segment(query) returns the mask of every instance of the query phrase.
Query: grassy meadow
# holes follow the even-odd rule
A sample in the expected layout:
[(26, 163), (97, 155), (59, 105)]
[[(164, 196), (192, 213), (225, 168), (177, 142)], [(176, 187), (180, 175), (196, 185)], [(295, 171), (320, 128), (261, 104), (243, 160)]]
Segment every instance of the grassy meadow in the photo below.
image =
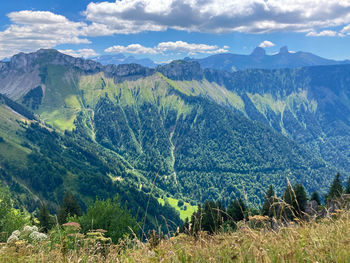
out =
[(49, 240), (38, 244), (28, 244), (21, 242), (12, 245), (2, 244), (0, 250), (0, 262), (127, 262), (350, 262), (350, 212), (339, 211), (333, 218), (326, 218), (319, 221), (306, 222), (279, 229), (277, 232), (265, 228), (255, 229), (240, 221), (238, 231), (211, 235), (203, 232), (196, 236), (182, 234), (161, 240), (154, 238), (149, 239), (147, 243), (136, 240), (125, 239), (116, 245), (102, 245), (98, 242), (94, 243), (77, 242), (81, 239), (82, 234), (72, 234), (60, 239), (62, 241), (54, 243), (52, 235)]

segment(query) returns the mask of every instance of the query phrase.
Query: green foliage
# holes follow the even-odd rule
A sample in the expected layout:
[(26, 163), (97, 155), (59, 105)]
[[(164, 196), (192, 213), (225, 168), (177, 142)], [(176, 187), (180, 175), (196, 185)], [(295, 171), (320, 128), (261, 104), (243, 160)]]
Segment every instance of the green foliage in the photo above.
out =
[(303, 185), (301, 184), (297, 184), (293, 187), (289, 184), (285, 191), (283, 195), (283, 200), (287, 206), (283, 208), (282, 215), (285, 219), (292, 219), (295, 217), (302, 217), (305, 210), (305, 206), (307, 201), (307, 197), (305, 189)]
[(326, 198), (328, 199), (326, 200), (335, 199), (333, 198), (338, 198), (342, 195), (343, 191), (343, 187), (341, 183), (340, 176), (339, 172), (338, 174), (337, 172), (335, 179), (334, 179)]
[(25, 106), (29, 107), (34, 110), (37, 110), (42, 102), (43, 95), (43, 91), (41, 86), (39, 86), (35, 88), (30, 90), (23, 98), (22, 104), (27, 105)]
[(57, 216), (59, 224), (63, 224), (67, 222), (67, 218), (70, 216), (80, 216), (82, 215), (82, 211), (80, 205), (79, 205), (77, 200), (72, 193), (68, 192), (67, 192), (64, 197), (62, 202)]
[(129, 210), (125, 207), (121, 207), (120, 203), (117, 195), (113, 200), (109, 199), (105, 200), (101, 200), (97, 199), (93, 205), (87, 208), (87, 213), (78, 218), (78, 222), (82, 225), (82, 229), (85, 233), (90, 230), (103, 229), (107, 231), (105, 236), (112, 238), (113, 243), (117, 243), (119, 239), (127, 236), (131, 236), (138, 232), (138, 227), (136, 219), (132, 216)]
[[(236, 228), (236, 223), (241, 220), (245, 219), (248, 208), (241, 199), (231, 201), (227, 208), (219, 201), (215, 202), (206, 200), (203, 206), (199, 205), (197, 211), (192, 214), (191, 221), (191, 226), (192, 224), (191, 233), (195, 234), (199, 231), (206, 231), (210, 233), (216, 233), (219, 231), (228, 227), (232, 228)], [(186, 219), (184, 225), (182, 225), (181, 230), (185, 232), (189, 231), (189, 223)]]
[(348, 179), (344, 193), (346, 194), (350, 194), (350, 176)]
[(235, 200), (231, 201), (228, 207), (227, 212), (229, 216), (232, 221), (232, 223), (235, 223), (244, 219), (245, 217), (245, 212), (247, 209), (247, 208), (242, 199)]
[(277, 207), (276, 207), (278, 200), (276, 196), (272, 185), (271, 184), (265, 196), (265, 200), (262, 207), (261, 213), (262, 215), (272, 217), (277, 215)]
[(12, 232), (18, 229), (21, 229), (24, 225), (29, 224), (29, 217), (25, 215), (25, 213), (13, 207), (13, 201), (9, 190), (6, 186), (0, 185), (0, 233), (1, 231), (0, 240), (2, 242), (6, 242), (7, 238), (11, 235)]
[(53, 227), (55, 223), (53, 218), (50, 213), (45, 203), (43, 203), (38, 213), (38, 216), (39, 224), (43, 232), (46, 233)]
[(310, 199), (311, 200), (312, 200), (316, 201), (318, 205), (321, 205), (321, 202), (320, 197), (317, 191), (314, 191), (311, 196)]
[(4, 103), (13, 110), (17, 112), (30, 120), (34, 120), (36, 119), (33, 113), (20, 104), (10, 99), (6, 96), (2, 94), (0, 94), (0, 105), (2, 102)]

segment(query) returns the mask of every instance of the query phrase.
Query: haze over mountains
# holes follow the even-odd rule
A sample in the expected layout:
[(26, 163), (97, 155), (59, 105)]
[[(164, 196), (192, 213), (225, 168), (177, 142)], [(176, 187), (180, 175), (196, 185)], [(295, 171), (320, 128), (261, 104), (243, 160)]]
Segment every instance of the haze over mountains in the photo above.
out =
[(126, 64), (131, 64), (133, 63), (141, 65), (145, 67), (155, 68), (157, 65), (151, 59), (147, 58), (143, 58), (139, 59), (132, 56), (130, 56), (126, 57), (125, 55), (121, 54), (117, 54), (113, 55), (104, 55), (93, 58), (91, 59), (102, 64), (102, 65), (115, 64), (113, 65)]
[[(152, 216), (163, 210), (171, 218), (171, 212), (157, 203), (156, 196), (168, 195), (190, 201), (199, 202), (208, 199), (230, 199), (247, 194), (251, 203), (260, 204), (264, 194), (262, 190), (273, 183), (279, 193), (286, 186), (286, 177), (293, 183), (302, 182), (309, 192), (316, 190), (325, 191), (337, 170), (348, 176), (350, 172), (350, 65), (333, 65), (271, 70), (265, 69), (252, 69), (235, 72), (201, 68), (200, 62), (179, 60), (153, 69), (134, 64), (112, 65), (104, 66), (94, 61), (70, 57), (53, 50), (40, 50), (34, 53), (16, 55), (8, 62), (0, 62), (0, 93), (5, 95), (0, 98), (0, 147), (5, 150), (0, 151), (0, 175), (17, 195), (19, 201), (31, 209), (35, 208), (35, 201), (38, 197), (49, 202), (51, 208), (55, 209), (65, 190), (69, 189), (79, 197), (82, 204), (86, 205), (97, 196), (110, 197), (117, 193), (128, 202), (134, 214), (137, 206), (146, 199), (155, 179)], [(305, 57), (304, 53), (291, 53), (268, 56), (258, 48), (250, 57), (262, 61), (286, 57)], [(317, 57), (309, 56), (307, 60), (315, 62)], [(156, 223), (149, 218), (149, 224)], [(319, 64), (327, 61), (319, 59)]]
[(258, 69), (269, 69), (292, 68), (311, 66), (322, 65), (349, 64), (350, 60), (339, 61), (323, 58), (308, 52), (290, 52), (286, 46), (285, 46), (280, 49), (279, 53), (271, 55), (266, 54), (265, 50), (260, 47), (255, 48), (253, 52), (249, 55), (242, 55), (226, 53), (213, 55), (202, 59), (194, 59), (199, 62), (203, 68), (210, 68), (229, 71), (231, 72), (235, 71), (255, 68)]
[[(280, 48), (279, 52), (275, 54), (266, 54), (265, 48), (258, 47), (254, 49), (250, 55), (226, 53), (212, 55), (201, 59), (196, 59), (187, 57), (183, 60), (190, 61), (198, 61), (201, 67), (228, 71), (231, 72), (248, 69), (273, 69), (292, 68), (314, 66), (344, 64), (349, 64), (350, 60), (336, 61), (338, 60), (327, 59), (308, 52), (298, 51), (300, 52), (289, 51), (287, 47), (285, 46)], [(158, 65), (148, 58), (143, 58), (139, 59), (132, 56), (127, 57), (120, 53), (121, 54), (109, 55), (103, 55), (91, 59), (104, 65), (112, 64), (116, 65), (123, 64), (130, 64), (132, 63), (139, 64), (145, 67), (155, 68)]]

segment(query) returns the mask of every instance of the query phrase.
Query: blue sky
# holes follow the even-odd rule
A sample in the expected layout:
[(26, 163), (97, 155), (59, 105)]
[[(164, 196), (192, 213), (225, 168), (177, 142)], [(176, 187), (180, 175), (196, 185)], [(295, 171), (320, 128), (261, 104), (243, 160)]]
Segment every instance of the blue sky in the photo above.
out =
[(340, 59), (350, 59), (350, 0), (244, 0), (134, 0), (125, 0), (98, 2), (87, 0), (17, 0), (0, 2), (0, 59), (11, 56), (19, 52), (31, 52), (41, 48), (55, 48), (70, 55), (88, 57), (106, 54), (122, 53), (139, 57), (150, 57), (158, 63), (187, 56), (194, 57), (202, 57), (225, 52), (248, 54), (257, 46), (262, 45), (269, 54), (277, 52), (281, 46), (287, 45), (291, 51), (308, 51), (327, 58)]

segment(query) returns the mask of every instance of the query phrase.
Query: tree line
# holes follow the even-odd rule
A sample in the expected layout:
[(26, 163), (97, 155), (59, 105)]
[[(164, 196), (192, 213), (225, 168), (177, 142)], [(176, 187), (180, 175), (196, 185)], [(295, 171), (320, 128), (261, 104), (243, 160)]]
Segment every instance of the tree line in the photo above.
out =
[(180, 232), (195, 234), (199, 231), (206, 231), (209, 233), (214, 233), (222, 230), (226, 231), (236, 229), (238, 221), (248, 220), (249, 216), (259, 215), (270, 218), (280, 219), (284, 221), (300, 220), (304, 218), (306, 212), (305, 210), (308, 202), (313, 201), (322, 206), (322, 200), (323, 198), (325, 204), (329, 201), (339, 198), (344, 194), (350, 194), (350, 176), (344, 189), (338, 172), (329, 188), (329, 192), (322, 198), (316, 190), (308, 197), (305, 189), (303, 185), (299, 183), (294, 185), (288, 184), (282, 196), (278, 197), (274, 191), (274, 187), (270, 185), (266, 192), (263, 205), (260, 209), (249, 207), (242, 198), (232, 200), (226, 207), (222, 201), (213, 201), (209, 200), (205, 201), (203, 205), (198, 205), (198, 210), (193, 213), (190, 220), (186, 219), (184, 223), (180, 228)]

